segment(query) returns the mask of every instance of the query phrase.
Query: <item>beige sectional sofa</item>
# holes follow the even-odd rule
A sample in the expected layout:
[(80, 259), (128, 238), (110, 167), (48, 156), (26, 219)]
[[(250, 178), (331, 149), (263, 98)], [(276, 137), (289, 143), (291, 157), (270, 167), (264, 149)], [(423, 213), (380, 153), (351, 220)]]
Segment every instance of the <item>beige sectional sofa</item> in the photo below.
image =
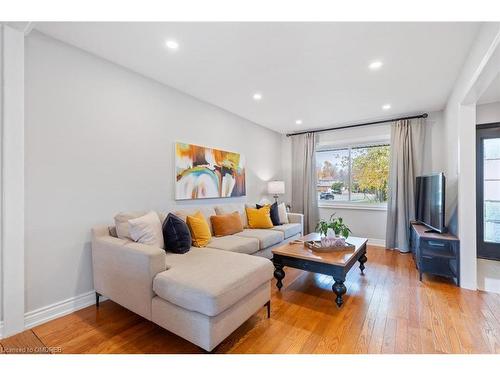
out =
[[(213, 349), (259, 309), (266, 305), (270, 308), (271, 280), (273, 276), (273, 266), (269, 260), (272, 256), (272, 248), (301, 236), (303, 232), (302, 214), (288, 214), (289, 223), (269, 229), (246, 229), (242, 232), (224, 237), (214, 237), (205, 248), (191, 248), (186, 254), (172, 254), (162, 249), (118, 238), (114, 226), (100, 226), (92, 229), (92, 250), (95, 296), (103, 295), (130, 310), (209, 351)], [(185, 206), (171, 211), (182, 218), (198, 210), (202, 212), (210, 223), (209, 216), (236, 211), (240, 212), (245, 226), (247, 222), (243, 203), (212, 206)], [(159, 214), (162, 219), (166, 214)]]

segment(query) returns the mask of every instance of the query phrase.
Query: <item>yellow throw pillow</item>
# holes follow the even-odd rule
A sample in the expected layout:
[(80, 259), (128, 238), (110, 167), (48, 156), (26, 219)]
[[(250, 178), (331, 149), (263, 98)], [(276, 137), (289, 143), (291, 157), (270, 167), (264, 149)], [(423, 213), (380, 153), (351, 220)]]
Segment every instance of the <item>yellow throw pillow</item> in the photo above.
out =
[(210, 229), (208, 224), (205, 218), (202, 213), (199, 211), (192, 216), (187, 216), (186, 221), (192, 236), (193, 245), (197, 247), (205, 247), (210, 241), (212, 237)]
[(271, 206), (267, 205), (259, 209), (246, 207), (246, 211), (248, 222), (248, 227), (254, 229), (266, 229), (273, 228), (273, 224), (270, 215), (270, 207)]

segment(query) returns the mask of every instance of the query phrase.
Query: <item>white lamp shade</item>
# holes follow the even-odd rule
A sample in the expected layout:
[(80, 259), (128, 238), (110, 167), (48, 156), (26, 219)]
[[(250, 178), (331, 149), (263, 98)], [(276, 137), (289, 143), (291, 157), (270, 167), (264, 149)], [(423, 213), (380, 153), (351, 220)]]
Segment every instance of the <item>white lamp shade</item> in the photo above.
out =
[(286, 193), (285, 192), (285, 186), (284, 181), (269, 181), (268, 184), (268, 194), (277, 195)]

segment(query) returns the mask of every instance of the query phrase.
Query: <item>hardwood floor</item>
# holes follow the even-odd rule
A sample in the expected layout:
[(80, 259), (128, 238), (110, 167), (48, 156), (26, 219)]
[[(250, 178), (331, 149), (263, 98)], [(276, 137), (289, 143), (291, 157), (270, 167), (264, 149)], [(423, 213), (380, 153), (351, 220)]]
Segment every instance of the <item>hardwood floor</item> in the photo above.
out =
[[(267, 320), (264, 306), (216, 349), (216, 353), (500, 353), (500, 295), (496, 294), (460, 289), (444, 279), (427, 276), (420, 282), (411, 256), (377, 247), (369, 247), (365, 276), (360, 275), (358, 268), (353, 268), (348, 275), (346, 285), (348, 289), (343, 307), (339, 309), (335, 306), (331, 277), (285, 268), (286, 275), (282, 291), (278, 292), (273, 282), (272, 311), (271, 318)], [(203, 353), (201, 349), (108, 300), (98, 309), (92, 306), (47, 323), (0, 342), (5, 350), (43, 346), (52, 352), (75, 353)]]

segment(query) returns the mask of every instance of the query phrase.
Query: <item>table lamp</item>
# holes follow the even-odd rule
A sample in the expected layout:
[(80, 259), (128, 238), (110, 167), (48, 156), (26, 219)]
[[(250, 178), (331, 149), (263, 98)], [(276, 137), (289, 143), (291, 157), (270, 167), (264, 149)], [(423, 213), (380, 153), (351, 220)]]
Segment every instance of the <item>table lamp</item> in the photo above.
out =
[(285, 193), (285, 188), (284, 181), (269, 181), (268, 184), (267, 191), (268, 189), (268, 194), (273, 195), (277, 204), (278, 199), (279, 195), (281, 195)]

